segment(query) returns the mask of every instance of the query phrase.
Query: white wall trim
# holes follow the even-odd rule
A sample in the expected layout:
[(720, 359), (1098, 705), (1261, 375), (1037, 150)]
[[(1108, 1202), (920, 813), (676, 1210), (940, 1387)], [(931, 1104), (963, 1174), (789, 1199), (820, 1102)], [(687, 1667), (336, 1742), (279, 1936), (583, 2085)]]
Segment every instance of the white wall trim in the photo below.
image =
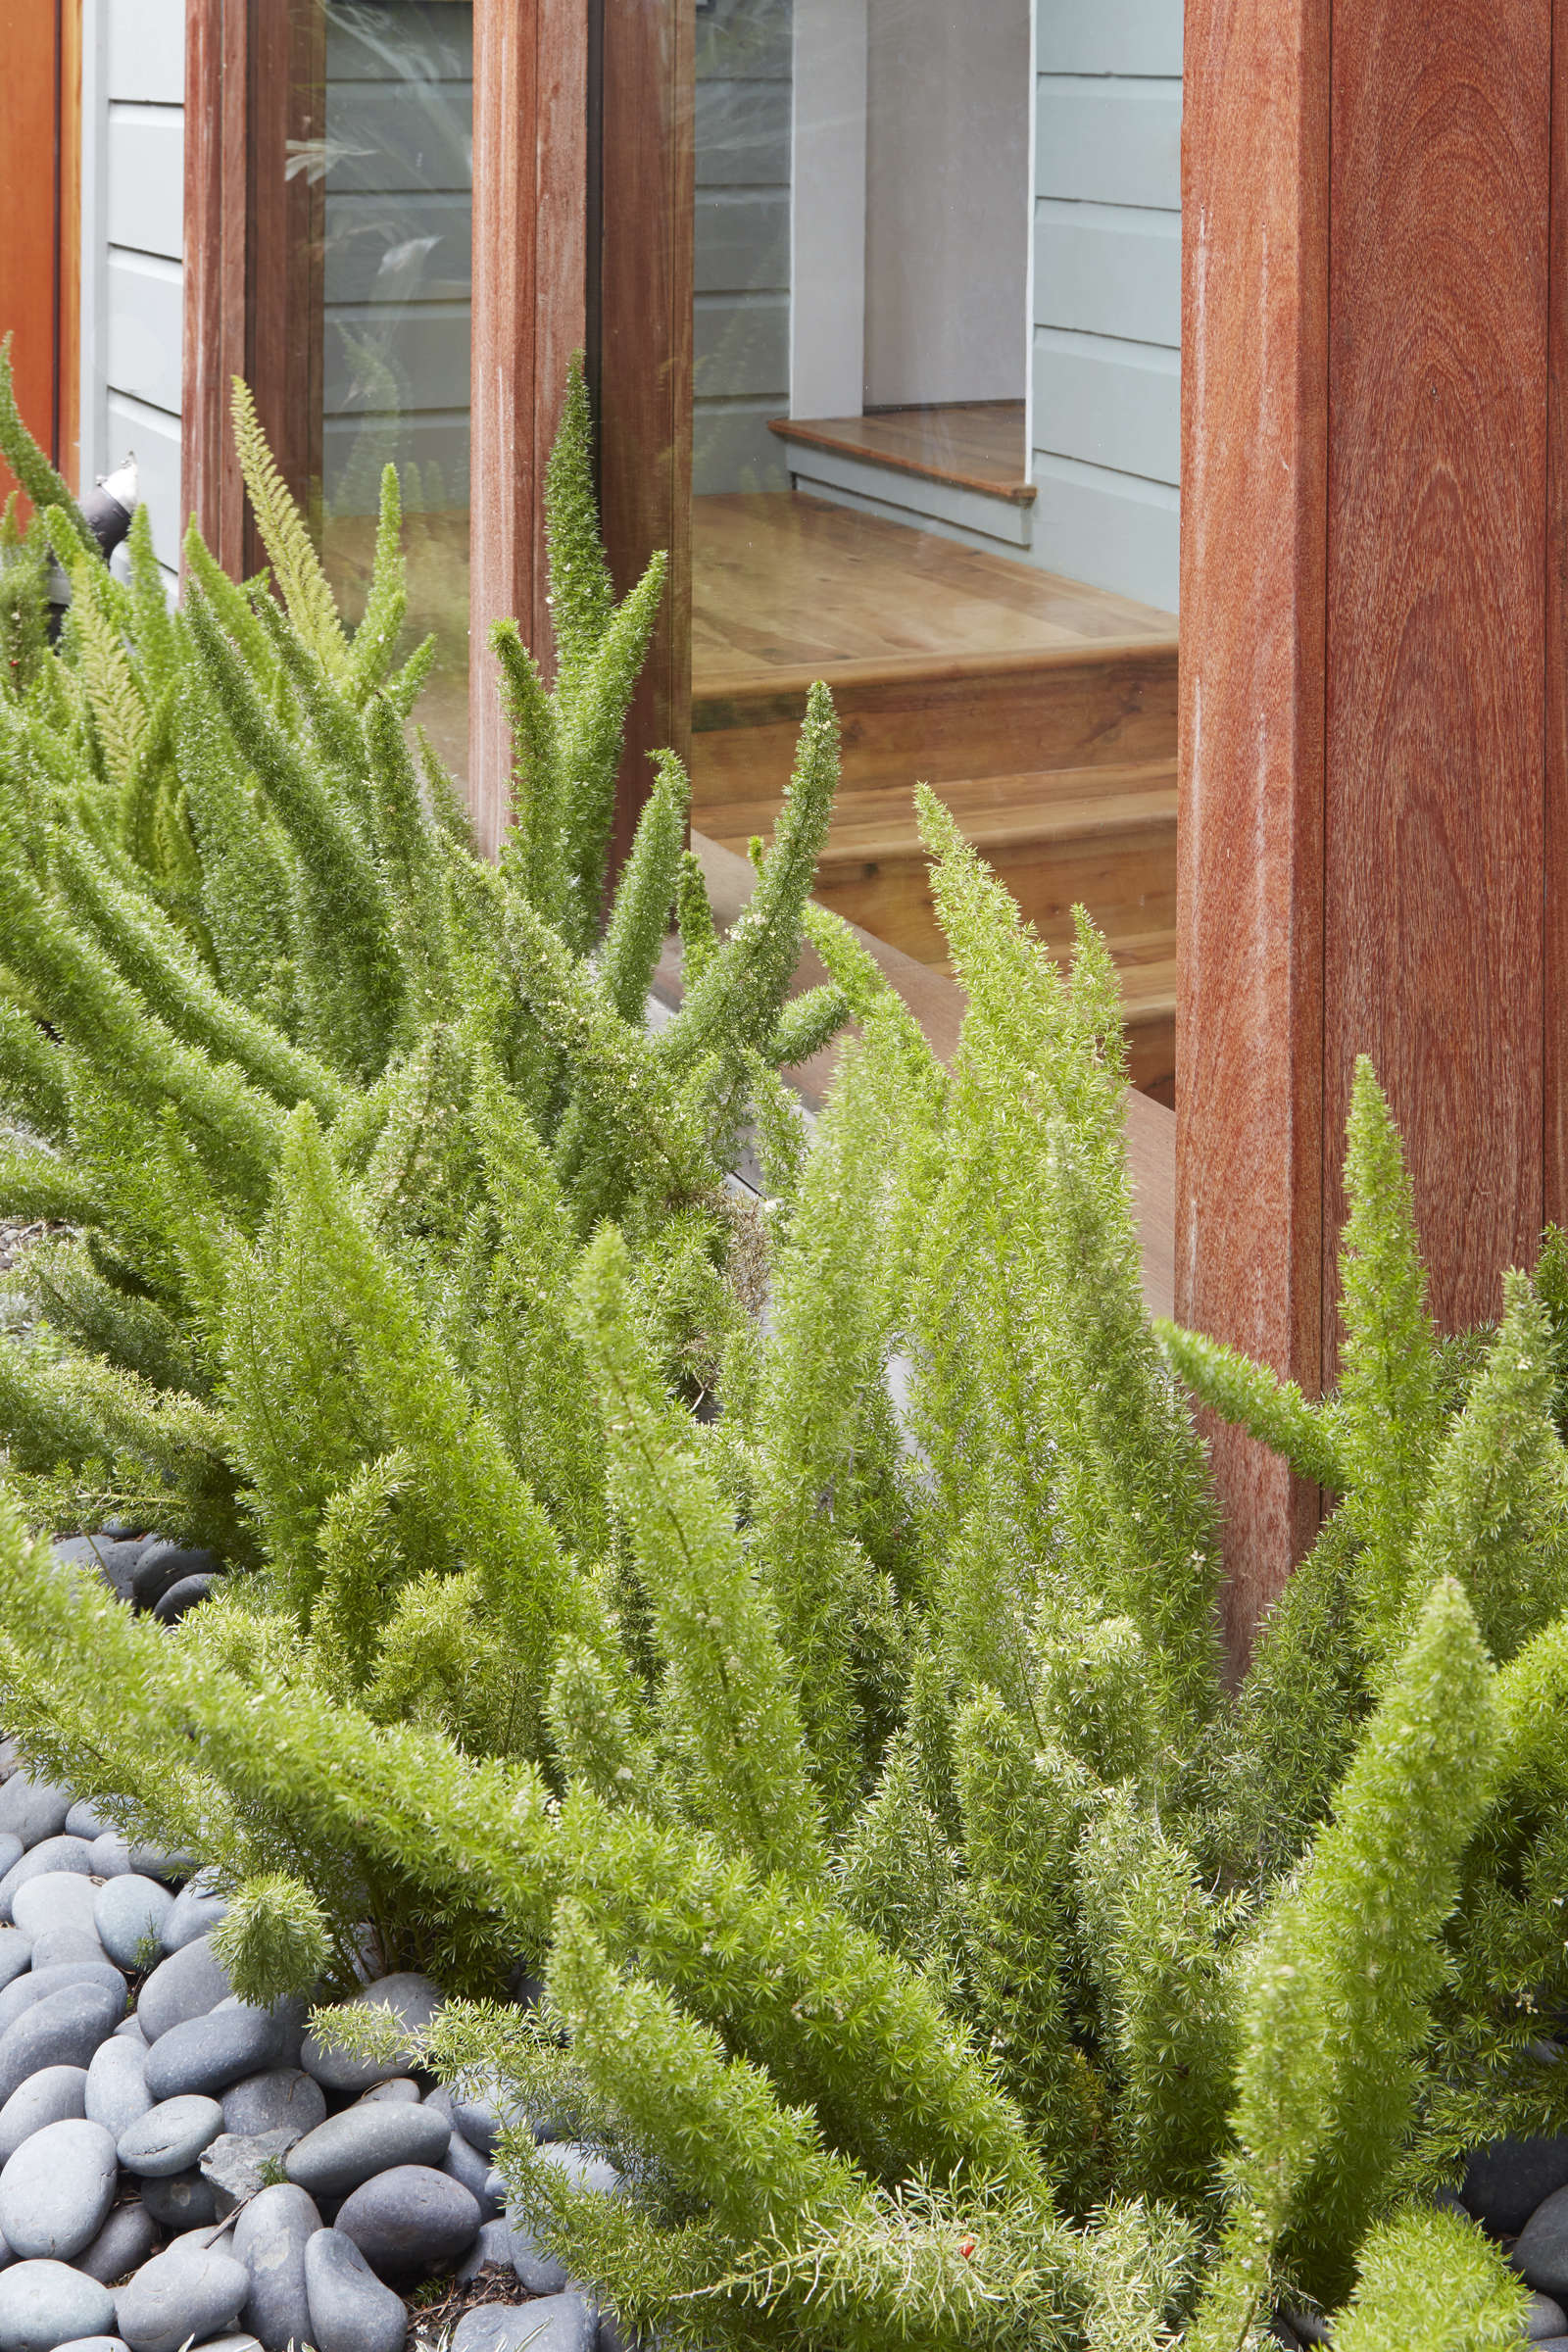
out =
[(108, 16), (112, 0), (82, 0), (81, 83), (79, 489), (89, 488), (113, 464), (107, 453), (108, 220), (107, 216)]
[(1040, 110), (1038, 104), (1040, 74), (1040, 8), (1032, 5), (1029, 11), (1029, 103), (1027, 168), (1024, 200), (1027, 210), (1024, 326), (1025, 464), (1028, 467), (1035, 445), (1035, 401), (1036, 238), (1035, 225), (1039, 169), (1038, 135)]

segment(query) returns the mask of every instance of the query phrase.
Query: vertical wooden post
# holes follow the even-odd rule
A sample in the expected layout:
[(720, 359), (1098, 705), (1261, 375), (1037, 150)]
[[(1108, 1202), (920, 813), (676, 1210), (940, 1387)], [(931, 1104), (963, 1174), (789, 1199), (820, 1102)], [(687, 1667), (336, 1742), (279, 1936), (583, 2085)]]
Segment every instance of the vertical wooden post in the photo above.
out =
[(244, 569), (244, 492), (229, 431), (229, 384), (246, 367), (248, 290), (249, 198), (248, 13), (245, 0), (187, 0), (184, 126), (184, 274), (181, 423), (182, 508), (195, 518), (214, 556), (236, 577)]
[(489, 627), (496, 618), (516, 618), (523, 640), (547, 667), (553, 653), (543, 560), (543, 486), (571, 355), (586, 334), (587, 19), (585, 0), (475, 0), (473, 282), (469, 728), (469, 800), (481, 845), (494, 852), (504, 833), (510, 802), (511, 748), (488, 646)]
[(616, 863), (624, 855), (652, 779), (647, 755), (665, 746), (689, 760), (691, 694), (691, 532), (695, 109), (695, 11), (691, 0), (604, 0), (599, 275), (601, 495), (605, 538), (617, 592), (625, 594), (657, 549), (668, 555), (668, 579), (663, 611), (629, 714), (612, 851)]
[[(1532, 1256), (1549, 1201), (1546, 1105), (1559, 1102), (1562, 1026), (1545, 992), (1547, 868), (1548, 783), (1561, 799), (1562, 750), (1547, 760), (1547, 714), (1561, 711), (1562, 638), (1547, 572), (1552, 90), (1551, 1), (1189, 0), (1187, 59), (1182, 776), (1179, 913), (1177, 1306), (1183, 1318), (1261, 1355), (1313, 1391), (1333, 1372), (1344, 1124), (1355, 1055), (1370, 1054), (1406, 1139), (1436, 1311), (1449, 1328), (1496, 1313), (1501, 1271)], [(1228, 1515), (1232, 1643), (1238, 1656), (1311, 1530), (1316, 1503), (1248, 1442), (1224, 1433), (1216, 1460)]]

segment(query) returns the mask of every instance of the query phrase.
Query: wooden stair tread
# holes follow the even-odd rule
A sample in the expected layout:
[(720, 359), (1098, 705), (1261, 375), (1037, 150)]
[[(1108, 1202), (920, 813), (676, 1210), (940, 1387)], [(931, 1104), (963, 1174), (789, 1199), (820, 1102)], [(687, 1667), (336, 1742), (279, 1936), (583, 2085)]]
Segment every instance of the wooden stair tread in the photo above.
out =
[[(1177, 802), (1173, 760), (1088, 769), (1051, 770), (941, 783), (934, 788), (982, 856), (1067, 841), (1110, 840), (1134, 833), (1174, 831)], [(924, 859), (912, 792), (906, 785), (847, 788), (838, 804), (823, 859), (830, 866), (850, 860), (889, 864)], [(773, 800), (760, 797), (754, 801), (701, 807), (702, 829), (711, 837), (742, 849), (755, 833), (766, 835), (777, 809)]]
[(693, 725), (698, 734), (734, 724), (733, 713), (754, 704), (792, 705), (797, 725), (804, 717), (810, 686), (822, 681), (837, 695), (878, 687), (961, 685), (1046, 675), (1055, 670), (1075, 671), (1127, 657), (1177, 665), (1176, 638), (1109, 635), (1091, 642), (1077, 639), (1020, 649), (956, 650), (936, 654), (915, 649), (874, 657), (827, 658), (810, 663), (787, 662), (734, 670), (719, 678), (693, 679)]
[(769, 419), (770, 430), (784, 441), (1023, 506), (1036, 503), (1036, 486), (1026, 478), (1025, 413), (1022, 400), (894, 409), (851, 417), (801, 419), (785, 417)]

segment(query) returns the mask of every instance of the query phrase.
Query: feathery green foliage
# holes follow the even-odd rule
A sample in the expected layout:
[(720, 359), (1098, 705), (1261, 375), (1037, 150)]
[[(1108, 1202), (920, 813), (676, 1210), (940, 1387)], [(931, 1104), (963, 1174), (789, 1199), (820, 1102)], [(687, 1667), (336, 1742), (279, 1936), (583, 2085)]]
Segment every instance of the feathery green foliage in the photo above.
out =
[[(521, 2212), (627, 2328), (708, 2351), (1244, 2350), (1281, 2287), (1341, 2313), (1344, 2341), (1384, 2342), (1400, 2283), (1438, 2266), (1420, 2314), (1434, 2342), (1500, 2342), (1512, 2304), (1478, 2238), (1410, 2198), (1448, 2180), (1492, 2094), (1519, 2130), (1568, 2125), (1563, 2092), (1524, 2057), (1535, 2004), (1568, 2002), (1556, 1899), (1568, 1854), (1568, 1610), (1563, 1441), (1568, 1250), (1509, 1280), (1496, 1330), (1444, 1346), (1432, 1330), (1396, 1130), (1366, 1069), (1351, 1107), (1342, 1384), (1325, 1402), (1145, 1313), (1124, 1147), (1126, 1061), (1114, 969), (1087, 921), (1063, 972), (931, 795), (920, 798), (936, 901), (969, 1008), (948, 1070), (848, 929), (807, 902), (837, 777), (837, 719), (813, 689), (792, 784), (745, 915), (722, 940), (685, 837), (686, 777), (664, 754), (616, 891), (604, 887), (622, 719), (662, 591), (659, 564), (616, 604), (593, 517), (591, 418), (577, 370), (550, 481), (555, 682), (504, 623), (492, 640), (515, 752), (513, 827), (495, 867), (476, 858), (452, 786), (405, 730), (424, 653), (395, 668), (404, 606), (396, 479), (386, 479), (367, 618), (350, 633), (241, 391), (235, 431), (276, 585), (234, 586), (193, 538), (185, 608), (169, 611), (139, 523), (127, 589), (93, 564), (44, 472), (39, 521), (0, 536), (0, 615), (13, 656), (0, 710), (0, 1206), (69, 1223), (19, 1269), (32, 1319), (0, 1346), (0, 1416), (14, 1494), (0, 1505), (0, 1710), (33, 1755), (149, 1838), (200, 1850), (233, 1894), (220, 1948), (248, 1998), (346, 1991), (364, 1962), (429, 1968), (460, 1997), (414, 2046), (442, 2077), (561, 2122), (622, 2175), (613, 2197), (575, 2183), (515, 2127), (499, 2151)], [(1216, 1512), (1183, 1382), (1340, 1498), (1237, 1691), (1220, 1672)], [(111, 1511), (220, 1543), (237, 1573), (170, 1633), (131, 1616), (22, 1532)], [(777, 1079), (856, 1019), (813, 1132)], [(653, 1031), (644, 1004), (674, 904), (685, 987), (681, 1010)], [(74, 610), (57, 651), (42, 650), (42, 563), (68, 557)], [(741, 1201), (726, 1177), (750, 1129), (776, 1197)], [(328, 2007), (318, 2030), (359, 2047), (407, 2028)], [(529, 2012), (499, 1998), (517, 1964), (546, 1988)], [(830, 979), (789, 998), (806, 934)]]
[(1524, 2331), (1526, 2292), (1500, 2252), (1451, 2213), (1416, 2208), (1400, 2214), (1370, 2234), (1362, 2253), (1359, 2276), (1352, 2299), (1337, 2320), (1334, 2341), (1343, 2352), (1493, 2352), (1519, 2341)]

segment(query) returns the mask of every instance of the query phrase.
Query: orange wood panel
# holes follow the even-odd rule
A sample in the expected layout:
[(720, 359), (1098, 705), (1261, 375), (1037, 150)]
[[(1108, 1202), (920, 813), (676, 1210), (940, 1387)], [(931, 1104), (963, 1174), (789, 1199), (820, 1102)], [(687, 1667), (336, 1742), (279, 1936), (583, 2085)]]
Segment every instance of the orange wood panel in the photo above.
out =
[(623, 857), (652, 777), (647, 755), (667, 745), (685, 757), (689, 749), (691, 697), (691, 490), (695, 158), (695, 11), (690, 0), (604, 0), (600, 140), (599, 368), (602, 507), (606, 541), (617, 590), (624, 593), (658, 548), (669, 555), (669, 579), (660, 627), (631, 708), (616, 817), (614, 855)]
[(548, 668), (552, 654), (543, 550), (543, 485), (571, 355), (586, 334), (587, 22), (579, 0), (475, 0), (473, 309), (469, 724), (469, 796), (480, 839), (492, 851), (500, 844), (510, 805), (511, 750), (487, 641), (494, 619), (514, 617), (525, 642)]
[[(1183, 535), (1178, 912), (1176, 1312), (1316, 1388), (1320, 1374), (1321, 1280), (1322, 839), (1329, 0), (1190, 0), (1187, 15), (1184, 165)], [(1316, 1500), (1251, 1441), (1218, 1426), (1208, 1429), (1227, 1520), (1228, 1636), (1238, 1656), (1316, 1518)]]
[[(62, 54), (68, 0), (0, 0), (0, 52), (6, 63), (0, 81), (0, 216), (6, 230), (0, 241), (0, 331), (13, 334), (12, 361), (20, 409), (30, 430), (56, 464), (71, 462), (62, 442), (61, 387), (74, 345), (74, 328), (68, 335), (65, 309), (75, 265), (69, 258), (63, 200), (67, 186), (62, 151), (68, 60)], [(0, 461), (0, 497), (16, 486), (8, 468)]]
[(58, 338), (55, 414), (55, 463), (73, 488), (79, 488), (81, 250), (80, 228), (82, 0), (62, 0), (60, 15), (59, 86)]
[[(1354, 1054), (1370, 1054), (1404, 1133), (1438, 1317), (1450, 1329), (1496, 1314), (1503, 1267), (1533, 1260), (1542, 1226), (1544, 646), (1544, 642), (1551, 0), (1449, 0), (1412, 10), (1395, 0), (1336, 0), (1334, 37), (1326, 809), (1325, 1124), (1330, 1230), (1342, 1221), (1339, 1165)], [(1325, 1351), (1332, 1350), (1337, 1298), (1325, 1280)]]

